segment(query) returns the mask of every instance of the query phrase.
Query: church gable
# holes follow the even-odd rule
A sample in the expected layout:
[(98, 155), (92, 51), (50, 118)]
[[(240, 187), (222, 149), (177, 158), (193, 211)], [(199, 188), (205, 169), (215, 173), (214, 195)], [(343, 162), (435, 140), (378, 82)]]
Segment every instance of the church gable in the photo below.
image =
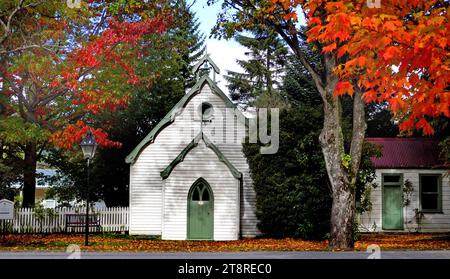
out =
[[(215, 145), (201, 132), (192, 140), (170, 164), (160, 173), (162, 178), (165, 179), (170, 175), (173, 170), (178, 164), (184, 160), (186, 156), (193, 148), (197, 147), (200, 141), (203, 141), (206, 146), (207, 147), (212, 150), (220, 161), (225, 164), (233, 176), (237, 179), (241, 179), (242, 173), (234, 167), (230, 161), (226, 158), (216, 145)], [(205, 158), (198, 158), (199, 161)]]
[[(222, 109), (226, 108), (230, 112), (235, 115), (238, 121), (247, 126), (247, 121), (245, 117), (236, 107), (231, 101), (209, 77), (205, 75), (198, 82), (167, 114), (135, 148), (126, 158), (126, 162), (133, 164), (145, 147), (154, 142), (156, 138), (163, 130), (174, 122), (181, 116), (185, 121), (200, 121), (199, 113), (199, 107), (203, 102), (208, 103), (213, 103), (213, 109)], [(194, 136), (198, 133), (195, 126), (194, 129)], [(223, 111), (218, 113), (225, 115)], [(196, 125), (200, 128), (200, 123)], [(183, 129), (187, 128), (184, 124)]]

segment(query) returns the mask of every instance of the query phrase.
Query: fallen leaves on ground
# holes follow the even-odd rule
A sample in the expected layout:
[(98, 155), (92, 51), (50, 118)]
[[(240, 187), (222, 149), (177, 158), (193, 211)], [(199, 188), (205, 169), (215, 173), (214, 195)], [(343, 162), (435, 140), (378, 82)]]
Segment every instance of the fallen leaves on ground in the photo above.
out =
[[(267, 238), (245, 239), (234, 241), (172, 241), (120, 235), (100, 235), (98, 234), (90, 236), (90, 246), (84, 247), (84, 235), (80, 234), (16, 234), (14, 235), (8, 235), (5, 243), (0, 242), (0, 251), (65, 251), (66, 247), (71, 244), (75, 244), (79, 245), (83, 251), (126, 251), (131, 252), (135, 251), (146, 252), (232, 252), (259, 251), (323, 251), (328, 250), (328, 241), (309, 241), (305, 240), (288, 238), (284, 239), (271, 239)], [(450, 250), (450, 236), (443, 234), (363, 234), (360, 240), (355, 243), (355, 250), (365, 251), (369, 245), (374, 244), (379, 245), (382, 250)]]
[(450, 250), (450, 234), (427, 234), (417, 233), (413, 234), (403, 233), (398, 233), (396, 234), (362, 234), (360, 241), (356, 242), (355, 246), (355, 250), (366, 250), (367, 246), (371, 244), (376, 244), (383, 250)]

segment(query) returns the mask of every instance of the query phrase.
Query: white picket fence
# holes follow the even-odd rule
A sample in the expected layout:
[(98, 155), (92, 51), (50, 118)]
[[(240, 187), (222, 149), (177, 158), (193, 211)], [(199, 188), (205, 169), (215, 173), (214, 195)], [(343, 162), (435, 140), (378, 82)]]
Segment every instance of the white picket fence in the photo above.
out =
[[(57, 208), (49, 212), (48, 210), (44, 211), (44, 214), (36, 214), (32, 208), (19, 208), (15, 210), (14, 219), (7, 222), (7, 226), (15, 233), (57, 233), (66, 231), (66, 214), (85, 214), (85, 208), (81, 207), (77, 208)], [(102, 232), (121, 232), (128, 231), (129, 225), (129, 211), (128, 207), (108, 207), (110, 208), (95, 209), (90, 213), (99, 215), (99, 221)], [(78, 227), (76, 228), (68, 228), (66, 232), (84, 232), (84, 227)], [(99, 231), (98, 228), (93, 227), (89, 229), (92, 232)]]

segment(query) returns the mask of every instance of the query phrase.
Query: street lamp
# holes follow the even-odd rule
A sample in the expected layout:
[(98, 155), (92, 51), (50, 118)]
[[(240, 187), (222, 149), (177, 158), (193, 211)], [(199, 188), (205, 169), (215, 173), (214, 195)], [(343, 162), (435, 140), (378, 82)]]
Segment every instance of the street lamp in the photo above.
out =
[(89, 129), (87, 134), (82, 140), (80, 144), (83, 154), (85, 159), (87, 159), (87, 180), (86, 201), (86, 205), (85, 228), (85, 246), (88, 246), (89, 223), (89, 204), (90, 170), (90, 160), (94, 157), (97, 146), (97, 144), (93, 135), (92, 134), (91, 130)]

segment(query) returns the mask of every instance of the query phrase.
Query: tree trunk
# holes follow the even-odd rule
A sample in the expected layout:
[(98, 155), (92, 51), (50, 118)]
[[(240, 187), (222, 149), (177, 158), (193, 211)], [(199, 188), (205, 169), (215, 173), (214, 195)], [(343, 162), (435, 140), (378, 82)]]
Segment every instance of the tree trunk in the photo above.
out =
[(342, 117), (341, 112), (341, 106), (339, 98), (333, 96), (331, 101), (324, 105), (324, 126), (320, 135), (320, 141), (326, 165), (327, 172), (330, 182), (332, 190), (331, 232), (331, 239), (329, 244), (331, 248), (353, 248), (353, 225), (355, 206), (355, 196), (354, 185), (351, 185), (348, 171), (342, 163), (343, 157), (345, 155), (344, 144), (341, 121)]
[(330, 242), (329, 244), (330, 248), (339, 249), (350, 249), (354, 247), (353, 232), (353, 227), (355, 216), (355, 187), (357, 174), (362, 151), (362, 145), (364, 138), (365, 121), (364, 118), (364, 104), (362, 103), (360, 91), (354, 97), (353, 131), (350, 154), (347, 155), (345, 151), (344, 140), (342, 128), (342, 111), (340, 98), (334, 95), (334, 89), (339, 79), (332, 72), (335, 66), (335, 60), (329, 56), (324, 59), (327, 72), (326, 82), (322, 92), (324, 104), (324, 125), (320, 135), (320, 142), (325, 161), (328, 176), (332, 190), (332, 201)]
[[(341, 248), (348, 249), (353, 248), (354, 243), (353, 238), (353, 226), (355, 214), (355, 190), (356, 180), (360, 164), (366, 126), (364, 110), (364, 103), (362, 99), (361, 89), (354, 82), (353, 111), (352, 136), (349, 154), (345, 153), (344, 141), (341, 122), (342, 118), (341, 104), (339, 97), (334, 96), (334, 90), (339, 80), (334, 71), (337, 65), (337, 61), (334, 55), (326, 53), (321, 56), (322, 60), (323, 69), (319, 71), (308, 61), (306, 53), (301, 49), (297, 35), (289, 36), (281, 26), (275, 24), (274, 28), (288, 44), (294, 52), (299, 60), (305, 68), (311, 75), (313, 81), (322, 98), (324, 113), (324, 125), (320, 135), (320, 141), (329, 180), (332, 190), (331, 237), (329, 246), (332, 248)], [(345, 159), (345, 165), (342, 163)]]
[(25, 150), (25, 155), (24, 164), (25, 162), (24, 171), (24, 178), (23, 199), (23, 207), (34, 207), (35, 201), (36, 177), (37, 154), (36, 145), (35, 143), (27, 143)]

